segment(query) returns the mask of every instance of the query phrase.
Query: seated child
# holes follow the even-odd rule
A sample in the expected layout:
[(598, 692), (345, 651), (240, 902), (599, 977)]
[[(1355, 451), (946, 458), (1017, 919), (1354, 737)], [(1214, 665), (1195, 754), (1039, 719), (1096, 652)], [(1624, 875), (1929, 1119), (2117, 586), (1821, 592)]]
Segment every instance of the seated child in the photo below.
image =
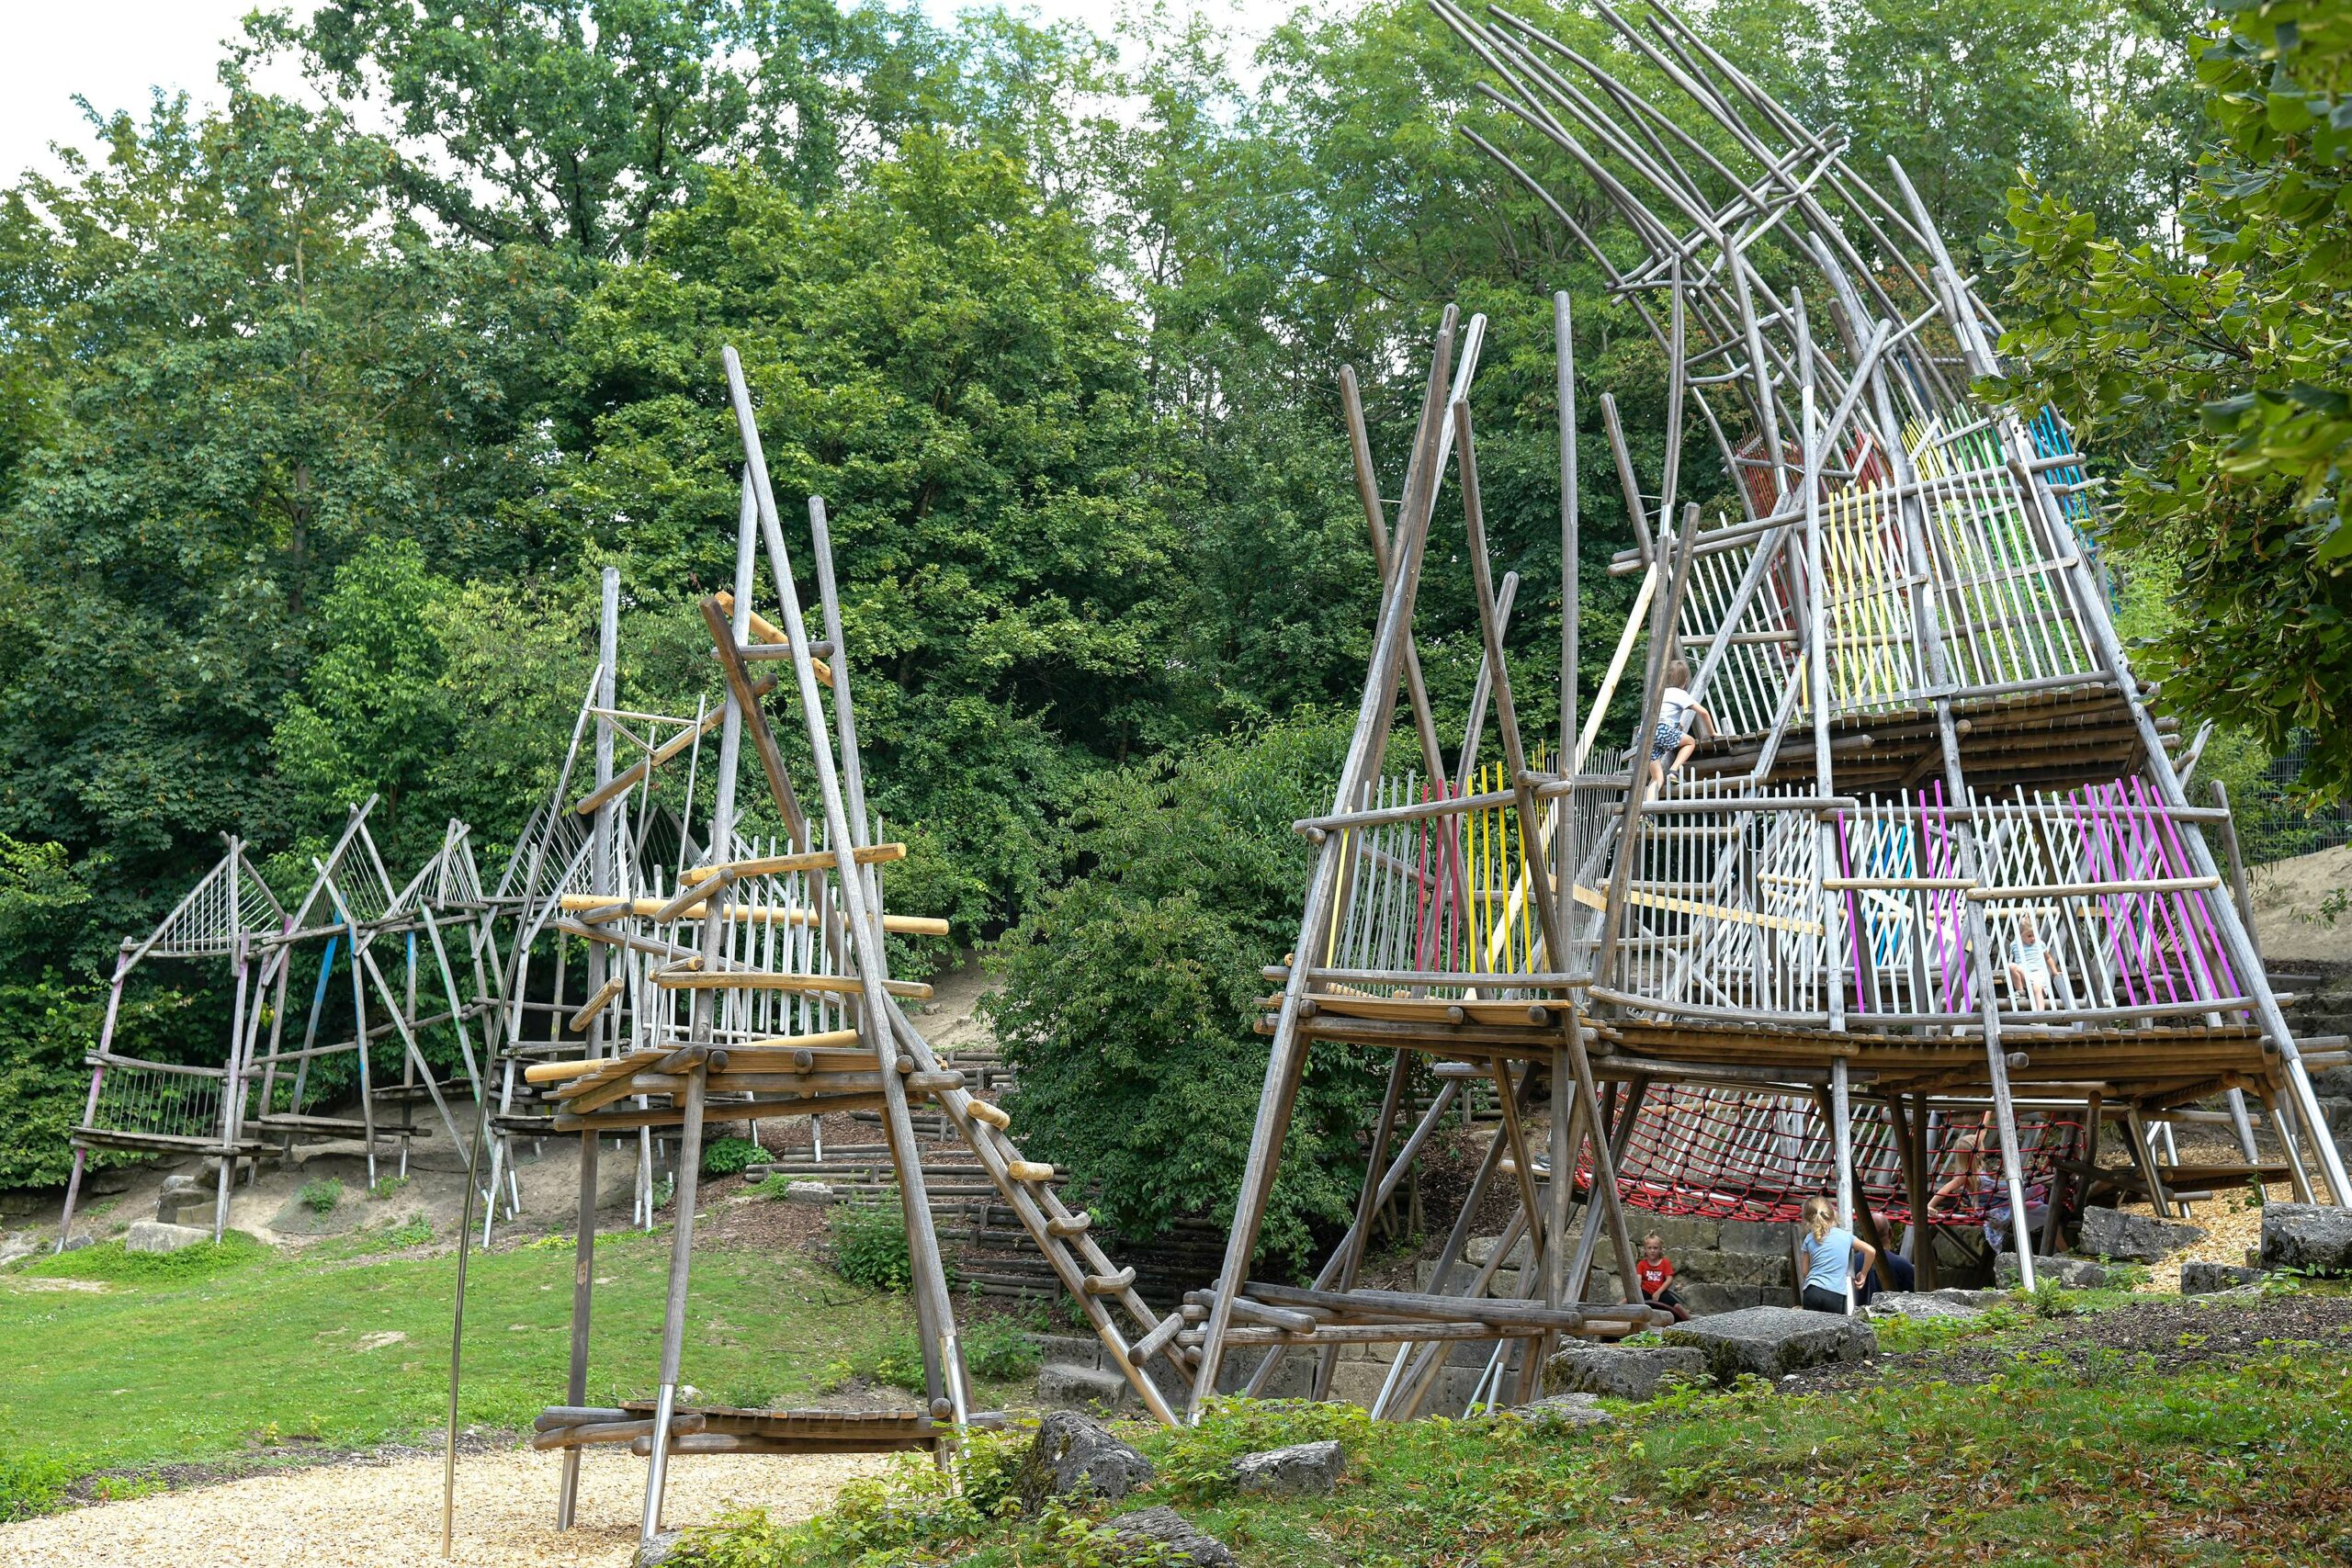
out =
[(2054, 958), (2047, 942), (2040, 940), (2031, 916), (2021, 917), (2009, 951), (2007, 968), (2013, 1000), (2021, 995), (2031, 1010), (2048, 1010), (2053, 1006), (2052, 987)]
[(1645, 1300), (1650, 1305), (1669, 1310), (1677, 1322), (1687, 1321), (1690, 1315), (1671, 1289), (1670, 1282), (1675, 1273), (1675, 1266), (1666, 1254), (1662, 1237), (1653, 1232), (1644, 1237), (1635, 1265), (1636, 1278)]

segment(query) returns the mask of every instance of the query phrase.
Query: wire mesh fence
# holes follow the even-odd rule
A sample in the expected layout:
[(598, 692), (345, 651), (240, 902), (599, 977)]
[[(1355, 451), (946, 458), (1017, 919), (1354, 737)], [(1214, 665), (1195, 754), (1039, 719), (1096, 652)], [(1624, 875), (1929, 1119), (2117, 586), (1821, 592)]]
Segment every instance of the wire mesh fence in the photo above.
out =
[(2233, 801), (2238, 831), (2248, 861), (2259, 865), (2352, 843), (2352, 807), (2341, 801), (2315, 807), (2296, 804), (2289, 792), (2302, 769), (2312, 742), (2310, 731), (2295, 730), (2288, 747), (2272, 759), (2256, 795), (2242, 802)]

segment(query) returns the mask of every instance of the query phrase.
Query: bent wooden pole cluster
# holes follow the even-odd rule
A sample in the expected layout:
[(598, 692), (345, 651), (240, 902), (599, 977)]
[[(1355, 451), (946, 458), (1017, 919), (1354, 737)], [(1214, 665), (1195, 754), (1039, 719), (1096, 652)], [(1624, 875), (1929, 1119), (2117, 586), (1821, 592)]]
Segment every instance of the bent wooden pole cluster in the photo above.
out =
[[(2087, 542), (2095, 482), (2055, 412), (1988, 402), (1972, 389), (1998, 369), (1997, 327), (1898, 165), (1876, 186), (1665, 5), (1596, 6), (1602, 47), (1565, 43), (1505, 9), (1430, 2), (1486, 76), (1462, 133), (1563, 226), (1667, 360), (1664, 463), (1645, 479), (1608, 393), (1599, 402), (1636, 538), (1612, 567), (1642, 581), (1598, 694), (1577, 693), (1576, 383), (1569, 301), (1555, 308), (1563, 553), (1560, 753), (1547, 761), (1523, 739), (1477, 478), (1473, 376), (1484, 323), (1443, 317), (1392, 532), (1350, 372), (1340, 394), (1384, 591), (1355, 729), (1329, 814), (1298, 825), (1316, 851), (1297, 940), (1260, 1021), (1273, 1043), (1221, 1279), (1174, 1337), (1203, 1351), (1194, 1403), (1227, 1382), (1227, 1352), (1264, 1346), (1246, 1386), (1265, 1390), (1283, 1348), (1383, 1337), (1430, 1342), (1391, 1363), (1376, 1408), (1394, 1416), (1423, 1407), (1444, 1338), (1622, 1329), (1584, 1300), (1605, 1235), (1622, 1283), (1631, 1278), (1628, 1210), (1792, 1219), (1807, 1196), (1828, 1197), (1866, 1237), (1896, 1222), (1924, 1275), (1937, 1269), (1929, 1235), (2031, 1257), (2089, 1179), (2104, 1119), (2129, 1126), (2140, 1185), (2162, 1206), (2177, 1188), (2139, 1128), (2222, 1100), (2246, 1163), (2195, 1170), (2206, 1187), (2290, 1174), (2300, 1191), (2352, 1201), (2298, 1048), (2207, 834), (2229, 815), (2187, 798), (2177, 729), (2128, 665)], [(1306, 1295), (1249, 1277), (1307, 1053), (1320, 1040), (1395, 1049), (1355, 1223)], [(1501, 1122), (1420, 1301), (1354, 1289), (1371, 1212), (1396, 1184), (1388, 1142), (1423, 1073), (1492, 1083)], [(1474, 620), (1426, 635), (1481, 639), (1503, 765), (1475, 795), (1452, 779), (1428, 714), (1415, 602), (1426, 560), (1464, 560)], [(1518, 1201), (1501, 1237), (1472, 1237), (1469, 1218), (1498, 1180)], [(1681, 500), (1702, 458), (1740, 511), (1709, 517)], [(1449, 458), (1460, 489), (1462, 535), (1430, 537)], [(1575, 214), (1609, 208), (1639, 252), (1600, 245)], [(1502, 1253), (1524, 1245), (1513, 1312), (1491, 1300)], [(2258, 1163), (2249, 1100), (2265, 1106), (2281, 1164)], [(1420, 768), (1383, 769), (1389, 737), (1410, 726)]]
[[(506, 994), (513, 1019), (499, 1123), (515, 1134), (579, 1136), (582, 1153), (571, 1367), (562, 1400), (541, 1417), (536, 1446), (563, 1452), (556, 1511), (560, 1529), (575, 1522), (580, 1450), (624, 1441), (649, 1461), (640, 1529), (648, 1539), (661, 1527), (667, 1469), (673, 1455), (938, 1450), (965, 1427), (994, 1419), (974, 1410), (912, 1114), (926, 1100), (967, 1144), (1149, 1410), (1175, 1420), (1162, 1381), (1183, 1390), (1198, 1351), (1176, 1341), (1182, 1318), (1155, 1314), (1057, 1190), (1058, 1171), (1024, 1156), (1009, 1134), (1012, 1119), (944, 1067), (900, 1002), (929, 996), (929, 987), (892, 977), (885, 935), (946, 935), (945, 921), (884, 911), (884, 874), (905, 855), (867, 806), (854, 701), (855, 650), (844, 638), (824, 502), (809, 499), (804, 544), (789, 544), (770, 485), (749, 389), (732, 348), (722, 356), (745, 458), (733, 586), (700, 604), (724, 690), (699, 713), (675, 716), (621, 708), (615, 680), (616, 586), (608, 589), (603, 661), (572, 749), (594, 736), (594, 780), (560, 783), (519, 852), (518, 925)], [(878, 1115), (906, 1223), (926, 1385), (921, 1408), (876, 1416), (682, 1406), (701, 1144), (708, 1123), (850, 1112)], [(650, 1139), (674, 1137), (673, 1227), (657, 1378), (649, 1399), (605, 1409), (586, 1405), (599, 1146), (616, 1136), (638, 1145), (642, 1223), (653, 1223)], [(738, 788), (760, 791), (784, 832), (771, 840), (746, 832)], [(527, 982), (531, 955), (552, 945), (556, 967), (543, 1001)], [(811, 766), (796, 778), (777, 733), (794, 723)], [(812, 571), (820, 623), (803, 607), (803, 571)], [(634, 764), (620, 767), (616, 739), (637, 748)], [(701, 742), (716, 734), (718, 757), (707, 769)], [(566, 952), (578, 947), (581, 974), (566, 974)], [(545, 1020), (542, 1033), (522, 1026), (526, 1010)]]
[[(369, 829), (377, 798), (356, 805), (329, 852), (313, 859), (307, 892), (289, 912), (274, 895), (243, 840), (227, 839), (225, 855), (146, 937), (121, 944), (81, 1118), (70, 1133), (74, 1154), (57, 1244), (67, 1244), (92, 1149), (203, 1156), (214, 1165), (213, 1237), (226, 1231), (235, 1172), (300, 1144), (357, 1142), (371, 1188), (388, 1156), (404, 1177), (413, 1140), (446, 1134), (460, 1162), (472, 1163), (467, 1101), (480, 1101), (503, 1022), (492, 976), (500, 967), (499, 901), (482, 888), (467, 825), (451, 819), (434, 852), (406, 883), (394, 883)], [(228, 1033), (219, 1066), (153, 1062), (118, 1050), (114, 1035), (125, 986), (142, 966), (227, 962), (234, 986)], [(347, 1109), (330, 1104), (320, 1086), (341, 1077), (314, 1068), (346, 1058), (357, 1081)], [(459, 1065), (454, 1075), (431, 1065), (454, 1054)]]

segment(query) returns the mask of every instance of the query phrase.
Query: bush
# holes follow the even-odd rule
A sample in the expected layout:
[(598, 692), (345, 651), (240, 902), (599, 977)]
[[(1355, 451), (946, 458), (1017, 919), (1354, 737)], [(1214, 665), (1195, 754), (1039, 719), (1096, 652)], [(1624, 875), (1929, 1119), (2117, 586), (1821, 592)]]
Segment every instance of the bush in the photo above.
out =
[(248, 1234), (228, 1230), (219, 1243), (202, 1243), (168, 1253), (130, 1252), (121, 1243), (107, 1243), (37, 1261), (26, 1267), (24, 1272), (38, 1276), (135, 1283), (170, 1283), (198, 1280), (263, 1260), (271, 1255), (269, 1248)]
[(731, 1136), (721, 1136), (706, 1142), (702, 1149), (701, 1170), (705, 1177), (718, 1178), (741, 1174), (752, 1164), (765, 1162), (769, 1156), (762, 1145), (752, 1140)]
[(874, 1383), (899, 1388), (919, 1393), (927, 1388), (921, 1340), (913, 1330), (903, 1330), (866, 1350), (853, 1356), (845, 1369), (851, 1376)]
[[(1094, 788), (1076, 817), (1072, 852), (1093, 869), (1049, 897), (1000, 947), (1002, 990), (984, 1006), (1021, 1086), (1011, 1109), (1030, 1156), (1067, 1167), (1107, 1226), (1133, 1238), (1153, 1235), (1183, 1216), (1229, 1217), (1250, 1145), (1270, 1049), (1253, 1023), (1267, 986), (1259, 972), (1295, 945), (1310, 855), (1290, 823), (1327, 808), (1349, 734), (1345, 724), (1313, 715), (1127, 769)], [(1377, 1102), (1386, 1055), (1324, 1044), (1310, 1057), (1260, 1244), (1263, 1256), (1301, 1259), (1311, 1248), (1313, 1225), (1345, 1226), (1363, 1175), (1359, 1135)]]
[(343, 1187), (338, 1179), (328, 1178), (309, 1181), (299, 1190), (300, 1201), (315, 1213), (322, 1215), (331, 1213), (339, 1205), (343, 1195)]
[(911, 1267), (903, 1209), (895, 1193), (881, 1201), (842, 1204), (832, 1209), (828, 1217), (828, 1231), (831, 1242), (833, 1268), (845, 1280), (873, 1289), (893, 1292), (905, 1291), (911, 1280)]
[(997, 1382), (1011, 1382), (1033, 1376), (1042, 1363), (1043, 1347), (1039, 1338), (1015, 1321), (1004, 1318), (983, 1318), (972, 1324), (961, 1337), (967, 1369), (973, 1375)]

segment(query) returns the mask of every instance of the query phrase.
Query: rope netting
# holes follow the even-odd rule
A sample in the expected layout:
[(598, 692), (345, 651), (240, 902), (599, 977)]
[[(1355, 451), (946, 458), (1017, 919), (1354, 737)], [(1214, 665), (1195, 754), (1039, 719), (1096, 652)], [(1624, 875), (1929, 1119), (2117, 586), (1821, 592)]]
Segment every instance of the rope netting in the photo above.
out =
[[(1777, 1222), (1794, 1221), (1809, 1196), (1835, 1196), (1837, 1179), (1829, 1126), (1810, 1100), (1789, 1095), (1699, 1087), (1653, 1086), (1636, 1117), (1619, 1170), (1620, 1195), (1626, 1203), (1663, 1214)], [(1930, 1111), (1927, 1125), (1928, 1224), (1968, 1227), (1982, 1224), (2009, 1206), (1996, 1137), (1981, 1111)], [(1883, 1106), (1854, 1105), (1851, 1119), (1856, 1198), (1899, 1224), (1913, 1218), (1895, 1142), (1896, 1132)], [(2062, 1159), (2077, 1157), (2083, 1137), (2080, 1121), (2021, 1110), (2018, 1126), (2029, 1211), (2045, 1203)], [(1577, 1182), (1590, 1187), (1589, 1154), (1578, 1162)]]

